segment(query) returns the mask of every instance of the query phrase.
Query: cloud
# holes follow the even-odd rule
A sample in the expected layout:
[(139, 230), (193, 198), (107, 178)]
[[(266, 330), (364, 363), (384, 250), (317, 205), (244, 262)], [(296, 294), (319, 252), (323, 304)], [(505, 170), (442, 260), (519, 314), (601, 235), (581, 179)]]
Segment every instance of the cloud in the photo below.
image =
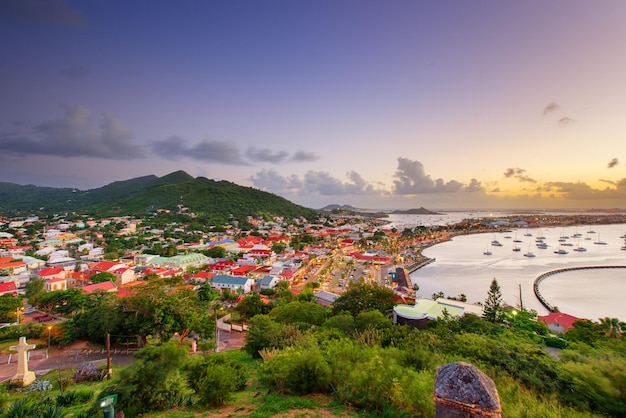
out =
[(246, 157), (254, 162), (269, 162), (275, 164), (283, 162), (289, 155), (289, 153), (282, 151), (273, 151), (269, 149), (257, 149), (251, 146), (246, 152)]
[(64, 0), (2, 0), (0, 3), (0, 17), (10, 21), (16, 21), (57, 24), (65, 26), (81, 28), (86, 26), (86, 19), (82, 13), (71, 6)]
[(547, 188), (567, 199), (574, 200), (601, 200), (605, 199), (618, 200), (626, 199), (626, 177), (616, 182), (610, 182), (616, 187), (608, 187), (604, 189), (595, 189), (583, 182), (572, 183), (564, 182), (551, 182), (546, 184)]
[(132, 143), (133, 133), (117, 117), (110, 113), (103, 113), (98, 127), (95, 125), (90, 110), (80, 105), (71, 106), (67, 105), (62, 105), (65, 115), (61, 118), (42, 122), (32, 128), (32, 132), (24, 134), (11, 133), (0, 134), (0, 151), (7, 153), (19, 155), (49, 155), (65, 157), (88, 157), (110, 159), (132, 159), (141, 157), (140, 149)]
[(569, 117), (563, 117), (559, 119), (559, 125), (562, 126), (566, 126), (575, 122), (575, 120)]
[(531, 178), (525, 174), (526, 170), (525, 169), (517, 168), (509, 168), (504, 172), (504, 177), (509, 178), (514, 178), (520, 181), (520, 182), (537, 183), (537, 180)]
[(475, 191), (484, 191), (484, 187), (474, 178), (468, 187), (459, 182), (453, 179), (445, 183), (443, 179), (433, 179), (425, 173), (422, 163), (418, 161), (412, 161), (408, 159), (400, 157), (398, 160), (398, 167), (394, 175), (397, 180), (393, 180), (394, 186), (394, 193), (400, 195), (409, 195), (431, 193), (475, 192)]
[(557, 103), (553, 102), (550, 102), (549, 104), (544, 107), (543, 112), (542, 112), (544, 116), (555, 111), (559, 109), (560, 107)]
[(367, 182), (360, 174), (354, 171), (349, 171), (346, 175), (349, 181), (343, 181), (334, 177), (327, 172), (323, 172), (309, 171), (301, 177), (294, 175), (286, 177), (272, 169), (270, 170), (263, 170), (253, 175), (249, 179), (255, 187), (277, 194), (301, 196), (320, 195), (328, 196), (333, 195), (381, 195), (385, 194), (384, 190), (375, 188), (372, 184)]
[(176, 136), (171, 136), (165, 139), (152, 142), (150, 149), (156, 154), (167, 159), (174, 160), (183, 157), (189, 158), (200, 161), (219, 163), (229, 165), (246, 165), (246, 163), (237, 147), (230, 142), (205, 139), (192, 146), (188, 146), (186, 139)]
[(614, 158), (608, 163), (607, 168), (612, 168), (618, 165), (619, 163), (618, 159), (616, 158)]
[(59, 70), (59, 73), (65, 77), (71, 80), (79, 80), (84, 78), (90, 74), (90, 68), (85, 65), (75, 65)]
[(296, 151), (291, 158), (292, 161), (303, 162), (310, 162), (315, 161), (319, 159), (319, 156), (311, 152), (300, 151)]

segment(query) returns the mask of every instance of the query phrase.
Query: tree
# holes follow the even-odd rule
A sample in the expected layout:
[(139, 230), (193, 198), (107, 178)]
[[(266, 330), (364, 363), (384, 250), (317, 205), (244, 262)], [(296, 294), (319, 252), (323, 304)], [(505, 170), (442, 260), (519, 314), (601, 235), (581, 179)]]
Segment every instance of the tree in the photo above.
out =
[(0, 296), (0, 322), (13, 322), (14, 316), (17, 312), (17, 310), (23, 306), (22, 301), (18, 297), (8, 294)]
[(213, 312), (210, 311), (207, 302), (202, 301), (194, 290), (186, 289), (182, 280), (174, 278), (170, 280), (166, 279), (154, 279), (141, 288), (132, 296), (121, 301), (121, 307), (124, 313), (127, 332), (137, 335), (141, 345), (148, 335), (154, 335), (164, 340), (168, 339), (177, 332), (181, 343), (191, 332), (196, 332), (203, 338), (213, 337), (214, 325)]
[(217, 245), (215, 245), (205, 251), (204, 250), (204, 254), (208, 257), (213, 258), (224, 258), (226, 255), (226, 251), (224, 247)]
[(108, 281), (112, 281), (114, 284), (117, 280), (117, 278), (113, 273), (107, 272), (100, 272), (95, 274), (90, 277), (90, 281), (95, 284), (104, 282)]
[(35, 304), (36, 301), (39, 296), (44, 293), (45, 283), (44, 279), (37, 277), (32, 279), (26, 284), (26, 288), (25, 295), (31, 304)]
[(374, 310), (378, 310), (385, 316), (395, 305), (395, 293), (390, 289), (376, 285), (370, 285), (363, 283), (352, 283), (346, 292), (341, 296), (335, 300), (333, 311), (334, 315), (343, 311), (351, 313), (355, 318), (359, 313)]
[(245, 320), (249, 319), (257, 315), (262, 314), (267, 314), (270, 310), (268, 306), (263, 301), (258, 293), (251, 293), (243, 298), (239, 303), (235, 309), (241, 316)]
[(188, 360), (188, 349), (171, 342), (157, 346), (147, 346), (135, 354), (135, 361), (129, 366), (121, 370), (118, 377), (98, 398), (114, 393), (118, 394), (118, 404), (127, 416), (134, 416), (139, 413), (155, 410), (161, 410), (170, 409), (176, 406), (181, 406), (180, 399), (188, 398), (193, 392), (189, 387), (183, 375), (183, 370)]
[(491, 283), (488, 293), (488, 295), (484, 303), (483, 313), (483, 317), (489, 321), (493, 323), (501, 322), (503, 318), (504, 314), (503, 309), (501, 305), (501, 300), (502, 296), (500, 288), (496, 279), (494, 278)]
[(612, 338), (618, 338), (621, 334), (625, 324), (622, 322), (620, 322), (618, 318), (613, 318), (605, 317), (599, 319), (601, 328), (606, 336)]

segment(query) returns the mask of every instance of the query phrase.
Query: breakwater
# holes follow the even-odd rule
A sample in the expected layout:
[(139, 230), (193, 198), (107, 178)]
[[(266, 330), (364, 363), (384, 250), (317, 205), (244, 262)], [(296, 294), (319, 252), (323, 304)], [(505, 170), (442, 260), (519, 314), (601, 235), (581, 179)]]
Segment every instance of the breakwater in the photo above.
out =
[(533, 290), (536, 297), (541, 304), (547, 309), (551, 312), (555, 311), (553, 306), (542, 296), (539, 290), (539, 286), (542, 281), (551, 276), (559, 273), (575, 271), (580, 270), (603, 269), (626, 269), (626, 266), (620, 265), (616, 265), (610, 266), (585, 266), (564, 268), (560, 269), (554, 270), (544, 273), (536, 278), (533, 284)]
[(410, 274), (427, 265), (437, 260), (435, 258), (431, 258), (427, 260), (419, 263), (412, 264), (406, 267), (406, 268), (409, 273)]

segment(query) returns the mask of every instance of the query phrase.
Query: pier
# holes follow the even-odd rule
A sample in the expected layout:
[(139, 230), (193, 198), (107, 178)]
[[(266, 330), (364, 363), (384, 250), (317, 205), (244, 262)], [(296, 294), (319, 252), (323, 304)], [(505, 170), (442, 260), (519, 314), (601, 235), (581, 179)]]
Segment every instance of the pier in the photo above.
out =
[(580, 270), (603, 269), (613, 269), (626, 268), (626, 266), (612, 266), (589, 266), (573, 267), (565, 268), (554, 270), (544, 273), (535, 279), (533, 286), (533, 290), (535, 295), (541, 304), (547, 309), (551, 312), (555, 312), (553, 307), (541, 294), (539, 290), (539, 286), (542, 281), (547, 278), (553, 275), (560, 273)]

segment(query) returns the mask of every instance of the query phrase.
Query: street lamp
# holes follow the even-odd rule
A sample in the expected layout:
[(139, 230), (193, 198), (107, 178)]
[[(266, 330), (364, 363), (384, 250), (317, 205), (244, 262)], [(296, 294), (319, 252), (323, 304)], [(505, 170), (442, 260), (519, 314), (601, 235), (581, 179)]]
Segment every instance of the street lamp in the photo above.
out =
[(20, 324), (20, 312), (22, 312), (24, 311), (24, 307), (19, 307), (17, 308), (16, 309), (16, 323), (19, 324)]
[(515, 322), (516, 316), (518, 312), (515, 310), (512, 311), (513, 318), (513, 322)]
[(51, 334), (51, 328), (53, 327), (49, 326), (47, 327), (48, 331), (48, 350), (50, 350)]

